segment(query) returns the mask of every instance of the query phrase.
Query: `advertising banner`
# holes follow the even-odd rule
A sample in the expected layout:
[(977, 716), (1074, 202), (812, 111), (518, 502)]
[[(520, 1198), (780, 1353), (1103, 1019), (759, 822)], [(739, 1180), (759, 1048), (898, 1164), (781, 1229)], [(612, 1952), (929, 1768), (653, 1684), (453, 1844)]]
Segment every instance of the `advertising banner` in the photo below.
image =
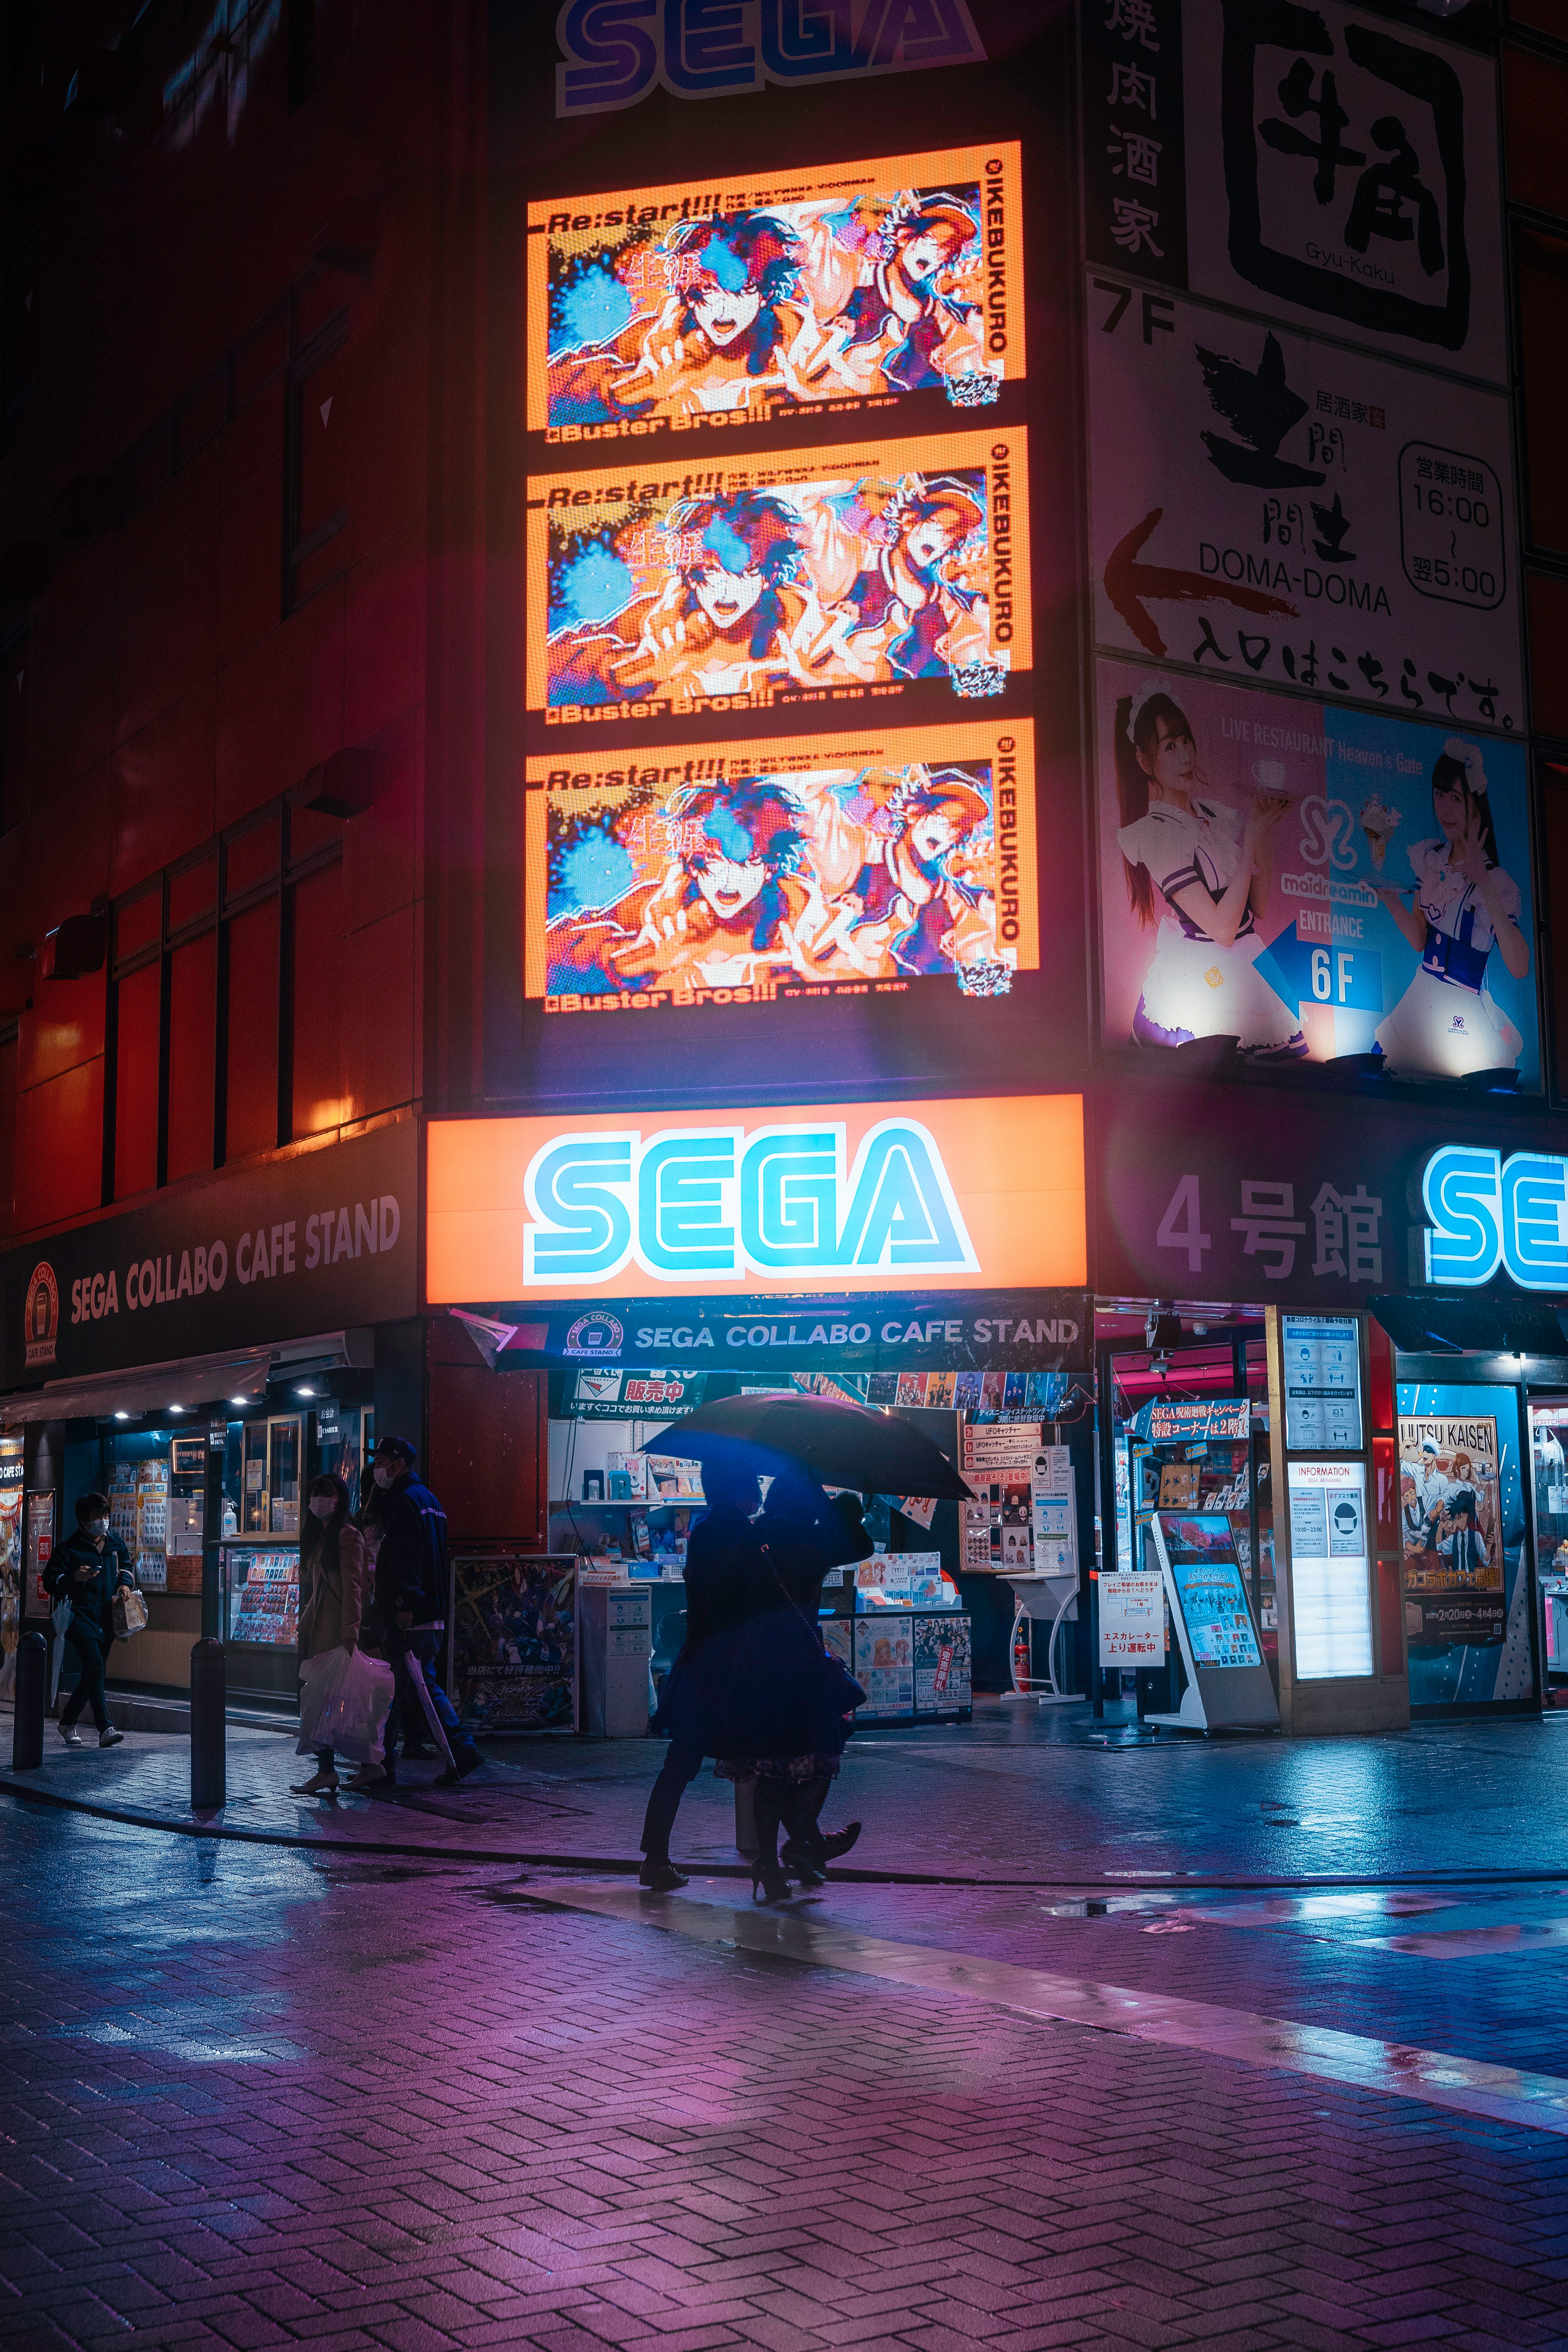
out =
[(952, 717), (955, 704), (996, 696), (1031, 663), (1026, 437), (1022, 431), (965, 433), (724, 462), (720, 451), (683, 452), (660, 467), (629, 446), (616, 467), (529, 478), (526, 495), (526, 707), (556, 726), (884, 698), (889, 717)]
[(1434, 713), (1464, 729), (1515, 730), (1525, 724), (1507, 398), (1174, 299), (1163, 301), (1148, 332), (1132, 287), (1097, 274), (1089, 291), (1089, 409), (1096, 635), (1100, 643), (1229, 675), (1321, 689), (1334, 670), (1336, 697), (1405, 717)]
[(512, 1556), (458, 1557), (454, 1561), (454, 1700), (465, 1728), (471, 1734), (574, 1727), (575, 1677), (575, 1560), (570, 1556)]
[(1302, 326), (1317, 325), (1370, 347), (1500, 383), (1506, 375), (1496, 81), (1491, 59), (1451, 40), (1327, 0), (1105, 0), (1085, 13), (1083, 106), (1087, 247), (1093, 261)]
[(907, 1291), (912, 1280), (952, 1291), (1081, 1286), (1087, 1260), (1080, 1097), (1037, 1096), (903, 1103), (756, 1107), (709, 1113), (431, 1120), (427, 1130), (426, 1296), (431, 1306), (566, 1296), (580, 1305), (648, 1295)]
[(527, 216), (527, 427), (554, 444), (588, 443), (795, 422), (891, 408), (900, 425), (931, 425), (951, 411), (987, 407), (1026, 372), (1018, 142), (876, 158), (782, 173), (743, 184), (688, 182), (531, 203)]
[(1499, 1494), (1500, 1437), (1495, 1415), (1400, 1415), (1398, 1422), (1400, 1512), (1407, 1643), (1413, 1648), (1501, 1645), (1505, 1633), (1504, 1561)]
[(968, 994), (1006, 993), (1015, 971), (1038, 968), (1032, 725), (1021, 722), (673, 748), (638, 756), (586, 743), (573, 762), (541, 756), (526, 762), (524, 992), (552, 1013), (631, 1012), (669, 1005), (707, 1009), (826, 995), (900, 992), (941, 980)]
[(0, 1387), (51, 1381), (410, 1317), (417, 1312), (417, 1129), (411, 1119), (372, 1130), (353, 1139), (160, 1195), (153, 1204), (71, 1229), (0, 1258)]
[[(1098, 666), (1098, 774), (1104, 1043), (1161, 1051), (1199, 1037), (1229, 1036), (1258, 1061), (1371, 1055), (1398, 1076), (1427, 1079), (1511, 1072), (1525, 1089), (1541, 1085), (1525, 746), (1466, 732), (1457, 709), (1434, 727), (1340, 705), (1240, 691), (1210, 677), (1176, 678), (1103, 659)], [(1337, 691), (1348, 674), (1331, 663), (1324, 683)]]

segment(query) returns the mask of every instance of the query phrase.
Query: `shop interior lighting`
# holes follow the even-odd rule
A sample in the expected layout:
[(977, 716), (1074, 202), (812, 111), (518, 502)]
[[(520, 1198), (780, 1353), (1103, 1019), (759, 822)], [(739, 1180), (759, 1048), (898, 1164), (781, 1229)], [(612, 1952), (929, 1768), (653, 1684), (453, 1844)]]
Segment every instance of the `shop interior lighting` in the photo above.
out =
[(182, 1414), (185, 1409), (178, 1403), (172, 1403), (168, 1408), (169, 1412), (175, 1415)]
[(307, 1384), (301, 1384), (296, 1387), (296, 1394), (303, 1398), (313, 1399), (317, 1392), (313, 1386)]
[(250, 1401), (243, 1395), (231, 1396), (230, 1402), (235, 1405), (243, 1407)]
[(118, 1422), (124, 1422), (130, 1418), (128, 1412), (121, 1410), (116, 1410), (112, 1417)]

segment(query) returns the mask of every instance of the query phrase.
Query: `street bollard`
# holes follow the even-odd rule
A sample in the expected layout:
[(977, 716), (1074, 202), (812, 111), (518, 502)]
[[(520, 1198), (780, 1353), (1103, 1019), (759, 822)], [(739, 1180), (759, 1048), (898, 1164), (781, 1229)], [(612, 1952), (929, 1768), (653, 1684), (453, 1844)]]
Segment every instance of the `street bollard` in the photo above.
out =
[(36, 1632), (23, 1636), (17, 1647), (14, 1690), (15, 1706), (12, 1769), (20, 1771), (42, 1767), (45, 1703), (47, 1676), (47, 1648), (44, 1634)]
[(215, 1638), (204, 1637), (194, 1645), (191, 1657), (191, 1806), (195, 1811), (217, 1811), (226, 1804), (226, 1663), (223, 1643)]

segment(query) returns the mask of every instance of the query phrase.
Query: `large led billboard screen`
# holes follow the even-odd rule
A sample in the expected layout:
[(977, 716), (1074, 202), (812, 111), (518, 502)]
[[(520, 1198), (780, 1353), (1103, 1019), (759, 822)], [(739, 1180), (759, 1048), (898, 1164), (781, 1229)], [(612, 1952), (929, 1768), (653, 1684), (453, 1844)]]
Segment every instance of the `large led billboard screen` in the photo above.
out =
[(875, 404), (922, 423), (946, 410), (986, 407), (1024, 373), (1023, 262), (1016, 142), (770, 172), (740, 186), (718, 178), (537, 201), (528, 206), (526, 262), (528, 307), (527, 428), (563, 444), (798, 420)]
[(1028, 670), (1031, 657), (1026, 434), (1022, 430), (869, 443), (714, 465), (647, 467), (632, 462), (579, 474), (530, 477), (527, 494), (527, 705), (551, 723), (651, 719), (890, 696), (929, 717), (1005, 691), (1010, 673)]
[(710, 1009), (824, 995), (916, 992), (911, 1018), (932, 985), (992, 996), (1038, 964), (1033, 729), (1027, 720), (987, 727), (979, 723), (604, 753), (592, 740), (527, 761), (524, 930), (526, 993), (552, 1013), (645, 1011), (665, 1006)]

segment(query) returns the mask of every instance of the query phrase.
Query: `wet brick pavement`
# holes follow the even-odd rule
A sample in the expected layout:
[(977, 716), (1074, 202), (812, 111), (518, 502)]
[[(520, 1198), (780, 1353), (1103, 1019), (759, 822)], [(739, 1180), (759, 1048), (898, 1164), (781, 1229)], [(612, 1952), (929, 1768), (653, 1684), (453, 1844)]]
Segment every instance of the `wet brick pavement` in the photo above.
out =
[[(936, 1992), (536, 1906), (561, 1880), (422, 1853), (401, 1858), (180, 1838), (5, 1798), (0, 1853), (8, 1928), (0, 1988), (0, 2336), (7, 2346), (488, 2347), (910, 2346), (1371, 2346), (1568, 2344), (1568, 2137), (1294, 2073), (1023, 2015), (962, 1991)], [(1563, 1743), (1557, 1726), (1453, 1727), (1396, 1741), (1116, 1753), (1037, 1733), (1033, 1720), (859, 1751), (840, 1793), (867, 1817), (867, 1859), (1078, 1874), (1083, 1891), (833, 1885), (814, 1908), (857, 1932), (1568, 2074), (1568, 1878), (1531, 1885), (1245, 1894), (1108, 1885), (1107, 1869), (1288, 1874), (1325, 1844), (1309, 1822), (1352, 1823), (1361, 1870), (1551, 1869), (1559, 1857)], [(560, 1744), (528, 1750), (511, 1800), (556, 1846), (626, 1847), (658, 1751)], [(177, 1775), (184, 1758), (138, 1742), (135, 1754), (61, 1756), (47, 1777), (111, 1795)], [(286, 1743), (234, 1748), (240, 1811), (289, 1815)], [(723, 1791), (699, 1793), (691, 1842), (725, 1853)], [(418, 1839), (460, 1838), (450, 1821), (412, 1811)], [(1264, 1808), (1289, 1805), (1300, 1830), (1268, 1831)], [(382, 1831), (405, 1807), (353, 1808)]]

